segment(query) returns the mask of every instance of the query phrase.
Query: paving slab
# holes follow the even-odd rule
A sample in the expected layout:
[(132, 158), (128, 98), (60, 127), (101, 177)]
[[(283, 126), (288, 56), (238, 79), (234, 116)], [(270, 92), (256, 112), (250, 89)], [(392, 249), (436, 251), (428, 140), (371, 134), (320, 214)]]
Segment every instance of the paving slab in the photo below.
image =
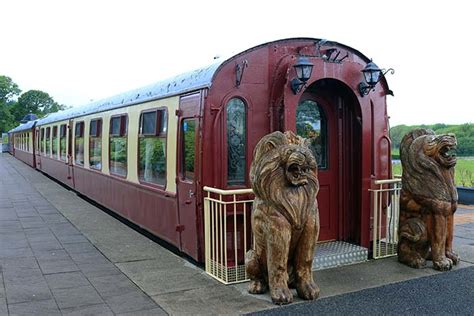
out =
[(60, 311), (56, 303), (53, 299), (46, 299), (48, 300), (30, 301), (21, 303), (11, 304), (8, 305), (9, 311), (11, 316), (16, 315), (38, 315), (38, 316), (42, 315), (47, 316), (52, 315), (61, 315)]
[(109, 315), (111, 316), (115, 315), (107, 304), (98, 304), (97, 305), (79, 306), (81, 307), (66, 308), (61, 310), (62, 314), (63, 315), (71, 316), (96, 315), (106, 316)]
[(21, 282), (21, 283), (5, 281), (5, 285), (7, 300), (8, 304), (12, 304), (25, 302), (38, 301), (53, 299), (51, 292), (43, 276), (39, 278), (32, 278), (27, 281)]
[(60, 288), (52, 289), (52, 292), (57, 303), (60, 309), (75, 308), (85, 306), (95, 305), (105, 303), (97, 291), (90, 285), (80, 286), (72, 288)]
[(89, 281), (81, 272), (77, 271), (78, 272), (69, 272), (44, 275), (50, 289), (54, 290), (59, 289), (63, 289), (72, 288), (91, 285)]
[(112, 310), (113, 312), (118, 314), (121, 313), (132, 312), (136, 312), (156, 308), (156, 302), (152, 300), (149, 296), (142, 292), (136, 292), (136, 291), (119, 295), (107, 297), (105, 300), (107, 304)]

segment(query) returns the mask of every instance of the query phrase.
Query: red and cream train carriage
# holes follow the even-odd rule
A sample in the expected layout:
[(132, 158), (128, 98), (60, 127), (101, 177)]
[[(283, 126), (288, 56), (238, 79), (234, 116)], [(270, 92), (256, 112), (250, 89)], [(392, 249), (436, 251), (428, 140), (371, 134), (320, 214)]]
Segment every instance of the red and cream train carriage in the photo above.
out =
[[(139, 89), (87, 105), (52, 114), (37, 121), (13, 130), (14, 138), (29, 130), (28, 147), (15, 148), (15, 156), (32, 165), (177, 247), (181, 251), (199, 261), (204, 261), (203, 186), (225, 189), (250, 188), (248, 173), (254, 147), (261, 137), (275, 130), (291, 130), (312, 139), (312, 148), (319, 162), (320, 191), (318, 196), (321, 224), (320, 240), (341, 240), (368, 247), (370, 240), (371, 205), (369, 191), (374, 179), (387, 179), (390, 175), (390, 148), (386, 96), (391, 93), (384, 78), (371, 89), (359, 89), (365, 86), (363, 73), (370, 61), (358, 51), (335, 42), (304, 38), (295, 38), (266, 43), (206, 67)], [(298, 80), (295, 65), (312, 66), (312, 71), (300, 75), (305, 82)]]

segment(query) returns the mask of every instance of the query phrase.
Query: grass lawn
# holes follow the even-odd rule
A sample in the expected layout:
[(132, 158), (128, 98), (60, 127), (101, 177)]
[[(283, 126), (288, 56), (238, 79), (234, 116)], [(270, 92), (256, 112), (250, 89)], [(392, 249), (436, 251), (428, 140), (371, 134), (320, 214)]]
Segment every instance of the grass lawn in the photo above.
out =
[[(455, 181), (457, 186), (474, 187), (474, 157), (458, 157), (458, 159), (455, 171)], [(392, 169), (393, 175), (401, 175), (402, 171), (401, 164), (392, 164)]]

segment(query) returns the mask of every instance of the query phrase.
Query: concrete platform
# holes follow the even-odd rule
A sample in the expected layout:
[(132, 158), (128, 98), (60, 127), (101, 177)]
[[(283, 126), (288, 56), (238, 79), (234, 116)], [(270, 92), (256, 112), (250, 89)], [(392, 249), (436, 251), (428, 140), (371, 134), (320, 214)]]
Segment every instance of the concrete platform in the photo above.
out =
[[(28, 166), (6, 154), (0, 154), (0, 315), (10, 315), (98, 314), (123, 315), (198, 314), (240, 314), (274, 308), (268, 295), (249, 295), (246, 290), (247, 284), (225, 286), (209, 276), (199, 268), (142, 235)], [(439, 274), (435, 270), (428, 268), (417, 270), (402, 265), (392, 258), (313, 272), (321, 290), (321, 297), (327, 297), (421, 277)], [(456, 226), (455, 248), (464, 260), (455, 269), (474, 265), (474, 224), (466, 220)], [(463, 208), (460, 214), (470, 214), (473, 210)], [(296, 298), (295, 303), (302, 301)]]

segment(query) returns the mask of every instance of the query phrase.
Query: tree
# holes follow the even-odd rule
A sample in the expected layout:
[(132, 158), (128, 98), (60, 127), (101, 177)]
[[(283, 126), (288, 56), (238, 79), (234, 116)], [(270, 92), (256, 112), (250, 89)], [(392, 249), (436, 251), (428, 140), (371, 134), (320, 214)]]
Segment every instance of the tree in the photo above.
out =
[(10, 109), (8, 105), (4, 102), (0, 100), (0, 134), (8, 131), (15, 127), (16, 123), (14, 119), (14, 116), (10, 113)]
[(14, 117), (11, 112), (12, 106), (16, 103), (15, 98), (21, 91), (16, 83), (13, 82), (11, 78), (6, 76), (0, 75), (0, 132), (5, 132), (13, 128), (16, 124)]
[(6, 76), (0, 75), (0, 102), (2, 102), (6, 104), (10, 102), (16, 96), (20, 94), (21, 90), (19, 89), (17, 84), (13, 82), (11, 78)]
[(64, 105), (59, 105), (48, 93), (38, 90), (29, 90), (21, 95), (18, 99), (16, 106), (14, 108), (13, 113), (15, 117), (15, 120), (20, 121), (26, 114), (31, 113), (35, 114), (39, 117), (42, 117), (50, 113), (56, 112), (65, 108)]

